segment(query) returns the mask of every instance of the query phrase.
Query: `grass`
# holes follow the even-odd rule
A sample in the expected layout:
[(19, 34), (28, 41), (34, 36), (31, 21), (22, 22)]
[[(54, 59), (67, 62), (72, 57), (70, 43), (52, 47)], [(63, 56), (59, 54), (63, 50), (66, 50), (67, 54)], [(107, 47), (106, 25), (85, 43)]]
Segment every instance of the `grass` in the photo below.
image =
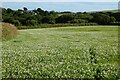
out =
[(105, 10), (100, 12), (110, 12), (115, 13), (120, 12), (120, 10)]
[(2, 77), (7, 78), (92, 78), (96, 79), (101, 77), (102, 78), (112, 78), (116, 79), (118, 76), (118, 71), (119, 67), (118, 66), (118, 52), (118, 47), (117, 49), (118, 43), (118, 27), (116, 26), (85, 26), (79, 27), (81, 26), (75, 26), (77, 27), (72, 27), (52, 28), (33, 29), (23, 30), (19, 30), (19, 35), (14, 39), (7, 41), (3, 41), (2, 52), (2, 62), (3, 60), (2, 66), (3, 68), (2, 73)]
[(116, 10), (118, 9), (114, 10), (108, 10), (96, 11), (92, 11), (95, 12), (101, 12), (106, 13), (107, 12), (116, 13), (120, 12), (120, 10)]

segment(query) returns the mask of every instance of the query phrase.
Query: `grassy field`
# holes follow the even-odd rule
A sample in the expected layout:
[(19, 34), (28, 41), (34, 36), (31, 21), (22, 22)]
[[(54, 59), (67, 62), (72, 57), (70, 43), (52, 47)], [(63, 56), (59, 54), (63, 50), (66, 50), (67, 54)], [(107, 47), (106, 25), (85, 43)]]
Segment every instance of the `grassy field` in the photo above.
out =
[(120, 12), (119, 10), (104, 10), (102, 11), (97, 11), (100, 12), (108, 12), (115, 13)]
[(2, 72), (2, 76), (5, 78), (100, 78), (117, 78), (118, 76), (118, 68), (119, 70), (118, 63), (118, 34), (118, 27), (116, 26), (85, 26), (79, 27), (81, 26), (74, 26), (76, 27), (71, 27), (53, 28), (33, 29), (23, 30), (19, 30), (19, 34), (16, 38), (9, 41), (5, 41), (3, 42), (2, 51), (2, 65), (3, 69)]

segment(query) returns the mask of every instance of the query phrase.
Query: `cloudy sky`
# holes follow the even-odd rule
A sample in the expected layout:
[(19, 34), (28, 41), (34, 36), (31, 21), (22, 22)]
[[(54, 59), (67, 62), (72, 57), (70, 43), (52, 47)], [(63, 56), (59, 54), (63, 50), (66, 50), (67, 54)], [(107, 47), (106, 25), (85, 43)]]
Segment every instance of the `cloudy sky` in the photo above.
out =
[(0, 0), (3, 2), (119, 2), (119, 0)]
[(30, 11), (31, 10), (38, 8), (42, 8), (43, 10), (47, 10), (49, 11), (54, 10), (59, 12), (64, 11), (80, 12), (82, 12), (87, 11), (85, 12), (94, 11), (109, 10), (117, 10), (118, 8), (118, 3), (116, 2), (3, 2), (2, 5), (2, 7), (7, 8), (15, 9), (15, 10), (19, 9), (23, 9), (23, 7), (27, 7)]
[[(108, 10), (114, 10), (118, 9), (118, 4), (119, 0), (2, 0), (2, 7), (7, 8), (18, 9), (22, 9), (23, 7), (27, 7), (29, 9), (34, 9), (39, 7), (45, 10), (51, 11), (49, 10), (62, 11), (71, 11), (75, 12), (82, 11), (93, 11)], [(40, 3), (42, 2), (47, 2), (45, 3)], [(50, 3), (50, 2), (54, 2), (55, 3)]]

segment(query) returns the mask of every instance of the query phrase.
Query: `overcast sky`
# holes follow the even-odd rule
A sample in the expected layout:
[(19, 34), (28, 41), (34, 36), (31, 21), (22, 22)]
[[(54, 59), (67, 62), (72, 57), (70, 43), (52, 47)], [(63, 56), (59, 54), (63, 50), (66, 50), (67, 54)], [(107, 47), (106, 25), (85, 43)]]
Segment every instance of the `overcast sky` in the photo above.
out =
[(119, 2), (119, 0), (0, 0), (3, 2)]
[(65, 11), (80, 12), (82, 12), (87, 11), (85, 12), (94, 11), (109, 10), (117, 10), (118, 8), (118, 3), (116, 2), (3, 2), (2, 5), (2, 7), (6, 8), (10, 8), (15, 10), (19, 9), (23, 9), (23, 7), (27, 7), (30, 11), (31, 10), (38, 8), (38, 7), (44, 9), (42, 10), (46, 10), (49, 11), (54, 10), (58, 12)]

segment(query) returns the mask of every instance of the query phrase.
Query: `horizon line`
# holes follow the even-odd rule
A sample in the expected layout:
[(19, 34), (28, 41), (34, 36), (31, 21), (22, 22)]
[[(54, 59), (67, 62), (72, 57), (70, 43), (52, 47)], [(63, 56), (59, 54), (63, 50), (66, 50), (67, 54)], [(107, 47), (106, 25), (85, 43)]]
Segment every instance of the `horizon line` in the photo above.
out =
[[(80, 12), (95, 12), (108, 11), (109, 13), (109, 10), (118, 10), (119, 12), (119, 9), (105, 9), (101, 10), (97, 10), (87, 11), (77, 11)], [(60, 11), (50, 10), (46, 10), (42, 9), (42, 10), (46, 11), (50, 12), (49, 11), (62, 12), (67, 12), (76, 13), (78, 12), (70, 11)], [(41, 7), (37, 7), (34, 9), (30, 9), (26, 7), (28, 10), (29, 11), (34, 10), (38, 8), (39, 8)], [(10, 9), (15, 10), (17, 10), (21, 8), (15, 9), (10, 8)], [(9, 8), (1, 7), (0, 8), (4, 8), (7, 9)], [(23, 6), (23, 8), (24, 8), (24, 7)]]
[(70, 1), (66, 0), (63, 0), (59, 1), (53, 0), (49, 1), (51, 0), (46, 0), (42, 1), (38, 0), (28, 0), (30, 1), (24, 0), (17, 1), (15, 0), (1, 0), (1, 2), (115, 2), (119, 3), (120, 1), (120, 0), (91, 0), (93, 1), (87, 0), (68, 0)]

